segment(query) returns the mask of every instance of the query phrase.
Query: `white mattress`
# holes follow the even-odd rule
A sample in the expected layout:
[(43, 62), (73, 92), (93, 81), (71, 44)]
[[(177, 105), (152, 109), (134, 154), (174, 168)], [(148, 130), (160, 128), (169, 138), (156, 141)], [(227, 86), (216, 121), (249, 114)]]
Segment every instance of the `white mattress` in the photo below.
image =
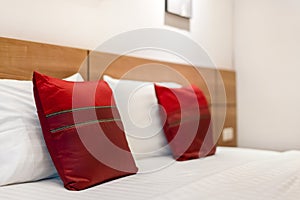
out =
[(161, 163), (169, 163), (173, 159), (169, 157), (161, 157), (144, 160), (139, 163), (142, 173), (102, 184), (83, 191), (68, 191), (63, 187), (62, 183), (58, 178), (41, 181), (33, 183), (29, 183), (0, 187), (0, 199), (19, 200), (38, 200), (42, 199), (51, 200), (72, 200), (76, 199), (85, 200), (92, 200), (96, 199), (113, 200), (128, 199), (132, 200), (165, 199), (206, 199), (265, 199), (291, 199), (300, 200), (300, 151), (292, 151), (281, 153), (269, 151), (263, 151), (246, 149), (218, 147), (216, 155), (202, 159), (198, 159), (184, 162), (172, 162), (172, 164), (159, 170), (153, 171)]

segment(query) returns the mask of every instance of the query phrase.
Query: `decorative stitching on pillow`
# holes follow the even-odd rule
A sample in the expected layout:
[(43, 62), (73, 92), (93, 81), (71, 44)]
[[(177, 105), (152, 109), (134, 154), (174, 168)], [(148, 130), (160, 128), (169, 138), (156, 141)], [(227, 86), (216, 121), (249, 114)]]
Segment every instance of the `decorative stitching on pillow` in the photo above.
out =
[(69, 129), (82, 126), (87, 125), (89, 125), (97, 123), (101, 123), (110, 122), (117, 121), (121, 121), (121, 119), (117, 118), (116, 119), (112, 118), (108, 119), (96, 120), (84, 122), (70, 125), (65, 126), (50, 130), (51, 133), (55, 133), (60, 131)]
[[(89, 106), (70, 109), (63, 110), (51, 113), (47, 115), (46, 116), (50, 125), (50, 132), (53, 133), (59, 132), (61, 131), (70, 129), (87, 125), (93, 125), (91, 124), (110, 122), (117, 121), (121, 121), (120, 117), (113, 115), (115, 114), (112, 114), (117, 112), (117, 107), (113, 105), (109, 105), (111, 106)], [(104, 112), (109, 114), (109, 116), (103, 116)], [(74, 119), (74, 116), (78, 116), (76, 117)]]
[(65, 110), (60, 111), (56, 112), (46, 115), (46, 118), (48, 118), (58, 115), (70, 112), (85, 110), (96, 109), (111, 108), (116, 108), (116, 106), (91, 106), (87, 107), (84, 107), (71, 109)]

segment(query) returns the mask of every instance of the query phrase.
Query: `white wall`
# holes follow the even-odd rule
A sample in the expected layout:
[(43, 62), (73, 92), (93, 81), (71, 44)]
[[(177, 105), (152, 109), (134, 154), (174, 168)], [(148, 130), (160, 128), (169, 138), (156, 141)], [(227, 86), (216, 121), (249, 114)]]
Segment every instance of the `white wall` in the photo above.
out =
[(164, 13), (165, 0), (128, 0), (124, 1), (120, 0), (0, 0), (0, 36), (7, 37), (68, 46), (91, 49), (95, 48), (103, 42), (115, 35), (127, 31), (145, 27), (166, 28), (177, 31), (186, 35), (191, 38), (206, 49), (218, 67), (225, 68), (232, 68), (232, 26), (233, 0), (193, 0), (193, 17), (190, 21), (190, 31), (182, 30), (165, 25), (165, 11)]
[(300, 125), (300, 35), (300, 0), (236, 0), (235, 5), (235, 28), (234, 35), (235, 51), (234, 55), (238, 81), (238, 128), (239, 136), (238, 140), (239, 146), (283, 150), (296, 148), (300, 150), (300, 130), (298, 126)]

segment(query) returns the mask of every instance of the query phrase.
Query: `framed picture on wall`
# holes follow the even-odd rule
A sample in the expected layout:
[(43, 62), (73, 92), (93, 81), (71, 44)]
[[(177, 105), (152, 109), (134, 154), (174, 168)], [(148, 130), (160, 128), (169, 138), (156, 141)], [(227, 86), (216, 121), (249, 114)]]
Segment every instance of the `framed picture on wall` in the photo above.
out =
[(181, 17), (187, 18), (191, 18), (192, 14), (192, 0), (165, 0), (165, 6), (166, 12), (177, 15)]

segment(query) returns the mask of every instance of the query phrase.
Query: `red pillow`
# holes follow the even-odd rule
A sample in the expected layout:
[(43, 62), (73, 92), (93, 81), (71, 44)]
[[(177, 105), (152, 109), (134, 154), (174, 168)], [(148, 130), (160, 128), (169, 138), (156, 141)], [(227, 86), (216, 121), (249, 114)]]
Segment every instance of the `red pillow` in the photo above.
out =
[(216, 148), (213, 139), (213, 135), (210, 126), (211, 117), (207, 101), (202, 91), (198, 87), (194, 86), (183, 88), (169, 88), (155, 85), (155, 89), (158, 102), (163, 108), (161, 111), (161, 117), (164, 122), (164, 126), (163, 126), (165, 134), (172, 151), (174, 157), (177, 161), (181, 161), (203, 157), (215, 154)]
[(35, 99), (39, 117), (47, 147), (56, 168), (66, 188), (70, 190), (79, 190), (87, 188), (97, 184), (128, 175), (134, 174), (138, 171), (127, 143), (120, 117), (116, 107), (112, 96), (112, 92), (107, 83), (103, 81), (91, 82), (70, 82), (50, 77), (34, 72), (33, 78)]

